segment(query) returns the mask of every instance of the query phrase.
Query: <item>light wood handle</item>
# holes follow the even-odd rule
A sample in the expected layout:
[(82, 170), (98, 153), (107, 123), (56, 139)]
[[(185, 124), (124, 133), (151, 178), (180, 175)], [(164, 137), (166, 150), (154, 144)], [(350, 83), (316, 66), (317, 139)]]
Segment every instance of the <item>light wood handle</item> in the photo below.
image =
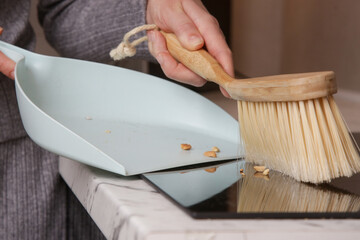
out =
[(286, 101), (298, 101), (318, 98), (327, 96), (336, 93), (337, 89), (334, 72), (330, 71), (279, 75), (245, 79), (235, 79), (229, 76), (212, 56), (208, 52), (203, 49), (194, 51), (190, 51), (182, 47), (176, 36), (174, 34), (162, 32), (166, 39), (168, 49), (171, 55), (180, 62), (199, 75), (208, 80), (216, 83), (224, 88), (234, 100), (240, 100), (257, 102)]
[(216, 83), (221, 86), (225, 88), (228, 84), (234, 80), (234, 79), (227, 74), (219, 64), (208, 52), (203, 49), (192, 51), (188, 50), (181, 46), (181, 45), (177, 38), (174, 34), (161, 31), (166, 39), (167, 47), (171, 55), (178, 61), (185, 65), (185, 66), (205, 79)]

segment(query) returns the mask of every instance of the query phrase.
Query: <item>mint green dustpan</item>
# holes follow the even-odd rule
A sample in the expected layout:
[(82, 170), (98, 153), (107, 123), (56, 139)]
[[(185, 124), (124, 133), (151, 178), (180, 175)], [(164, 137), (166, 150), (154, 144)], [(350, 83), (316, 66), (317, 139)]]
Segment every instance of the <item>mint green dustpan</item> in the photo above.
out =
[[(131, 175), (187, 165), (235, 158), (243, 154), (239, 148), (239, 133), (237, 121), (216, 105), (198, 94), (176, 84), (145, 74), (117, 67), (86, 61), (39, 55), (0, 41), (0, 50), (16, 62), (15, 79), (17, 97), (22, 120), (27, 133), (37, 144), (50, 151), (83, 163), (123, 175)], [(210, 150), (215, 145), (221, 150), (217, 158), (204, 157), (203, 153)], [(190, 143), (193, 148), (189, 151), (185, 151), (180, 148), (180, 143)]]

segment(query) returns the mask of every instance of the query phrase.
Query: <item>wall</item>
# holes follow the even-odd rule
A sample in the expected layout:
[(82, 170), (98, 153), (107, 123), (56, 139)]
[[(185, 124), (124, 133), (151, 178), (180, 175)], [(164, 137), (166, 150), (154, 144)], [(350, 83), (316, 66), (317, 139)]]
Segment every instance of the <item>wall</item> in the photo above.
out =
[(360, 92), (360, 1), (356, 0), (265, 0), (232, 0), (232, 47), (234, 54), (235, 67), (237, 71), (248, 76), (257, 76), (286, 73), (329, 70), (335, 71), (339, 88)]

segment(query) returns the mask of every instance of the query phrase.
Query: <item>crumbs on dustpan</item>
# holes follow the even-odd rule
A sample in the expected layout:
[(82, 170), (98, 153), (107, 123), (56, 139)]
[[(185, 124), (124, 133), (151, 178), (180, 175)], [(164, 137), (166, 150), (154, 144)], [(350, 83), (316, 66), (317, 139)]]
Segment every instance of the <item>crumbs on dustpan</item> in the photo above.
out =
[(212, 151), (216, 152), (220, 152), (220, 149), (218, 147), (214, 146), (213, 148), (212, 146)]
[(192, 146), (189, 144), (181, 144), (181, 149), (186, 150), (190, 150)]
[(112, 132), (109, 130), (107, 130), (104, 132), (110, 134)]
[(208, 168), (204, 170), (207, 172), (212, 173), (216, 172), (217, 168), (218, 167), (211, 167), (213, 168)]
[(204, 156), (216, 158), (217, 156), (216, 152), (214, 151), (208, 151), (204, 153)]

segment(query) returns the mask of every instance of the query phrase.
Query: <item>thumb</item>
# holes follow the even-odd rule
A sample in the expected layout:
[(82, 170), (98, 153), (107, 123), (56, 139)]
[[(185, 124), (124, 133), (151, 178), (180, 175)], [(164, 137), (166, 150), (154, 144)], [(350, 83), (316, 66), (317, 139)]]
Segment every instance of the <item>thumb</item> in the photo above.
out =
[(189, 50), (197, 50), (203, 47), (204, 43), (204, 40), (197, 28), (195, 24), (193, 22), (184, 11), (181, 7), (181, 10), (179, 11), (172, 12), (172, 16), (166, 19), (168, 19), (167, 25), (169, 29), (165, 29), (165, 31), (167, 30), (173, 32), (178, 38), (183, 47), (184, 47)]
[(5, 54), (0, 51), (0, 72), (1, 72), (8, 77), (12, 79), (14, 79), (14, 74), (15, 64), (16, 66), (15, 62), (8, 58)]
[[(0, 51), (0, 72), (1, 72), (8, 77), (12, 79), (14, 79), (14, 74), (15, 62), (14, 62), (10, 59), (4, 54)], [(0, 26), (0, 35), (2, 34), (3, 30), (2, 26), (1, 28)]]

